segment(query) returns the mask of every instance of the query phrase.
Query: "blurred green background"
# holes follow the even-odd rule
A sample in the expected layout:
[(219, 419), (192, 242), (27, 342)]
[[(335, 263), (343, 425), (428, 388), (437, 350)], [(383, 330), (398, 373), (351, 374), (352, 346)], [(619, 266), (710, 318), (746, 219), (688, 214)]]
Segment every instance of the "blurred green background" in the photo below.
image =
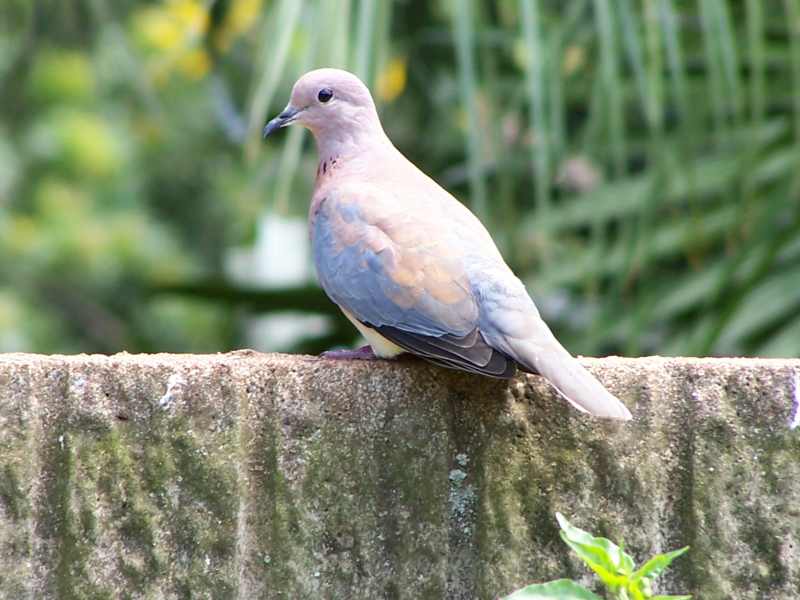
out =
[(262, 143), (260, 128), (285, 105), (293, 80), (310, 68), (336, 65), (356, 72), (373, 88), (387, 132), (400, 149), (481, 216), (563, 342), (577, 354), (800, 355), (800, 1), (555, 0), (488, 2), (445, 0), (302, 2), (295, 0), (1, 0), (0, 16), (0, 350), (48, 352), (222, 351), (245, 346), (311, 352), (355, 341), (355, 333), (317, 288), (309, 261), (304, 223), (316, 161), (310, 137), (296, 127)]

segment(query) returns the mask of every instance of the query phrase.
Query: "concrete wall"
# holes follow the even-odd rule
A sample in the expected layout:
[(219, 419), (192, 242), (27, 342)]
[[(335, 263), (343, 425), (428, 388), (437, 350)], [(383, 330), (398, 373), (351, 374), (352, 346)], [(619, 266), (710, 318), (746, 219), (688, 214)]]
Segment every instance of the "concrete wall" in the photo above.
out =
[(393, 362), (327, 362), (316, 358), (242, 352), (215, 356), (0, 356), (0, 598), (371, 598), (494, 598), (530, 582), (566, 576), (591, 581), (558, 538), (553, 512), (560, 510), (577, 525), (620, 541), (639, 559), (690, 543), (692, 549), (662, 581), (663, 592), (692, 592), (701, 600), (800, 598), (800, 432), (788, 428), (800, 361), (663, 359), (659, 358), (586, 360), (588, 365), (633, 410), (635, 422), (625, 425), (597, 421), (568, 409), (537, 376), (522, 376), (510, 384), (434, 368), (412, 360)]

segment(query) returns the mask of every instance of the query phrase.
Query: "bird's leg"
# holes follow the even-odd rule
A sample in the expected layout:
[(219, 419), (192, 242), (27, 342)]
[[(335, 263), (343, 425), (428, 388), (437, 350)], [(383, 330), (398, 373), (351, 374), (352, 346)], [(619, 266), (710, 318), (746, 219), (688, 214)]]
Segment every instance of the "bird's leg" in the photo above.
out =
[(320, 356), (323, 358), (337, 360), (374, 360), (379, 358), (374, 353), (370, 345), (365, 345), (355, 350), (340, 349), (338, 350), (331, 350), (323, 352)]

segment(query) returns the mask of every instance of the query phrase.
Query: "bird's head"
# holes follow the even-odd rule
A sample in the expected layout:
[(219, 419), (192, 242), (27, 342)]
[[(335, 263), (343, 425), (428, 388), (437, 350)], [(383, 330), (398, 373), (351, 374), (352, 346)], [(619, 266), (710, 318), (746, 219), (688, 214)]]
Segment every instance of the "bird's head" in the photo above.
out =
[(293, 87), (289, 103), (281, 113), (266, 124), (263, 131), (264, 138), (278, 129), (293, 123), (298, 123), (309, 129), (318, 139), (332, 136), (346, 138), (357, 137), (357, 134), (375, 130), (382, 131), (373, 99), (366, 85), (355, 75), (343, 70), (328, 68), (323, 68), (308, 72), (299, 79)]

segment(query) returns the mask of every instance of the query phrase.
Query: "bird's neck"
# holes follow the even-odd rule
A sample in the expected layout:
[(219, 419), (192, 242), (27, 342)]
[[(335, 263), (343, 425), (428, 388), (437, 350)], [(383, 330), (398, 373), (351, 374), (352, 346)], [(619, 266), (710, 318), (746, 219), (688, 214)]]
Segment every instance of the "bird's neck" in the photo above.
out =
[(319, 160), (317, 171), (317, 178), (318, 182), (325, 179), (335, 170), (346, 169), (350, 171), (365, 168), (368, 160), (376, 155), (394, 148), (382, 129), (378, 131), (370, 131), (333, 135), (315, 135)]

